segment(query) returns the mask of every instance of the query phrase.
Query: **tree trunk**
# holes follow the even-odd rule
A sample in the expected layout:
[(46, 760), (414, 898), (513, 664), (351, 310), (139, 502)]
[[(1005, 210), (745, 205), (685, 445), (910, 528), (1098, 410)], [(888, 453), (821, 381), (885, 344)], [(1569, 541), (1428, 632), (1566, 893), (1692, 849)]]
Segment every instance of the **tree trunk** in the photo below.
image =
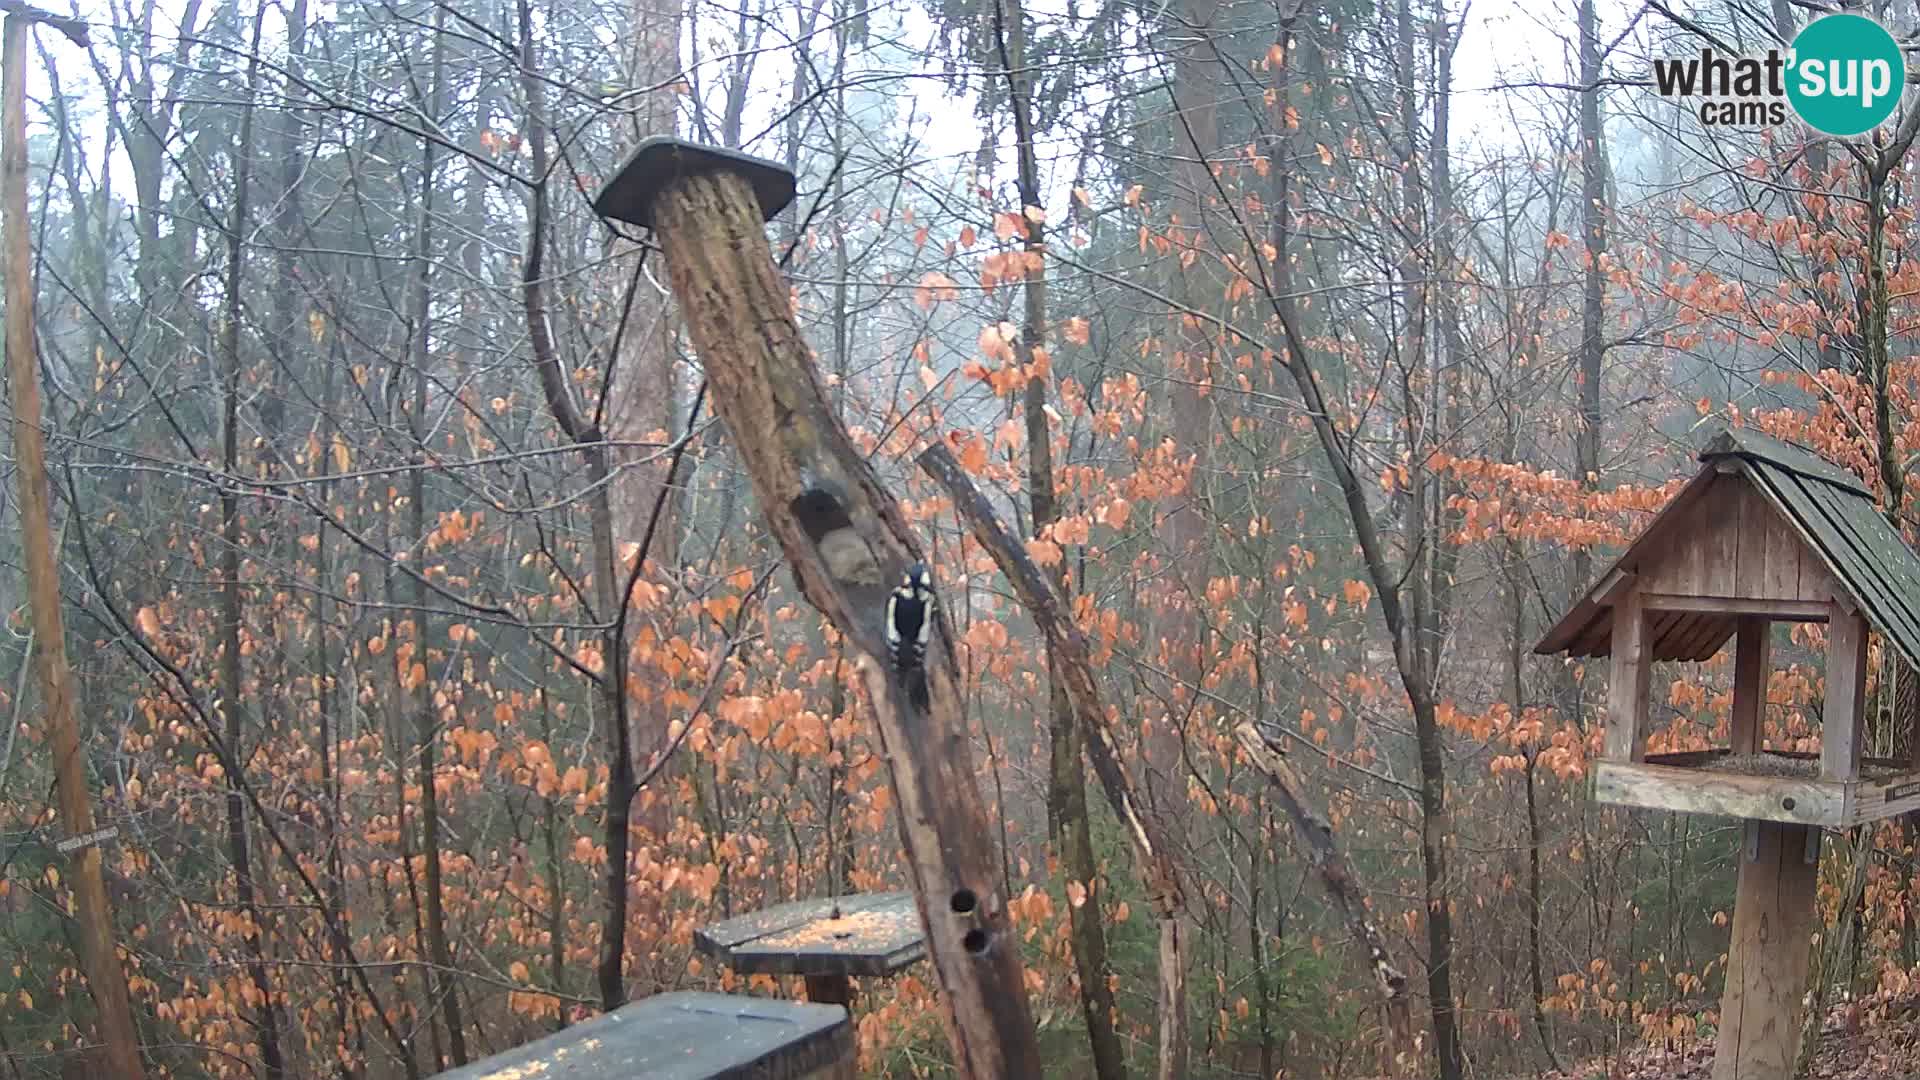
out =
[(1403, 576), (1389, 564), (1379, 525), (1354, 466), (1348, 435), (1335, 425), (1291, 300), (1286, 241), (1292, 231), (1286, 203), (1276, 209), (1274, 283), (1268, 298), (1282, 329), (1286, 350), (1282, 358), (1301, 398), (1325, 459), (1336, 480), (1368, 577), (1379, 599), (1383, 621), (1392, 643), (1396, 669), (1413, 714), (1421, 777), (1422, 853), (1428, 948), (1428, 985), (1442, 1080), (1461, 1080), (1463, 1069), (1459, 1051), (1451, 977), (1452, 937), (1450, 884), (1447, 874), (1447, 849), (1452, 839), (1447, 807), (1444, 751), (1430, 675), (1421, 666), (1416, 623), (1410, 620), (1402, 600)]
[[(1152, 810), (1174, 837), (1184, 836), (1190, 815), (1186, 776), (1186, 728), (1200, 695), (1209, 624), (1198, 611), (1210, 572), (1206, 546), (1205, 484), (1211, 458), (1213, 402), (1204, 386), (1217, 378), (1214, 338), (1205, 323), (1182, 312), (1169, 312), (1178, 327), (1169, 337), (1176, 345), (1169, 367), (1169, 437), (1187, 461), (1188, 485), (1168, 491), (1156, 506), (1165, 595), (1150, 624), (1157, 658), (1169, 675), (1164, 714), (1153, 717), (1142, 744), (1143, 781)], [(1173, 141), (1175, 161), (1171, 202), (1181, 243), (1175, 247), (1173, 294), (1187, 311), (1212, 311), (1225, 302), (1225, 285), (1212, 227), (1223, 216), (1215, 210), (1221, 202), (1212, 163), (1220, 153), (1219, 103), (1223, 95), (1223, 53), (1214, 40), (1222, 0), (1180, 0), (1176, 22), (1166, 32), (1172, 48), (1172, 94), (1176, 115)], [(1161, 1068), (1185, 1075), (1189, 1048), (1167, 1046), (1162, 1031)], [(1190, 262), (1183, 257), (1186, 249), (1196, 253)]]
[[(596, 578), (602, 566), (626, 582), (616, 554), (646, 540), (647, 550), (638, 554), (639, 571), (657, 582), (678, 571), (682, 515), (667, 457), (623, 444), (647, 441), (681, 426), (680, 381), (676, 359), (676, 316), (670, 298), (654, 284), (660, 273), (643, 274), (637, 261), (649, 257), (621, 241), (615, 243), (621, 266), (632, 265), (631, 300), (597, 408), (584, 420), (606, 444), (599, 450), (600, 470), (623, 473), (620, 483), (596, 483), (594, 514)], [(651, 920), (657, 913), (629, 913), (627, 868), (636, 831), (645, 843), (664, 845), (672, 824), (670, 799), (636, 807), (634, 760), (649, 760), (666, 746), (667, 717), (659, 694), (650, 703), (633, 701), (625, 692), (629, 616), (624, 593), (603, 617), (623, 616), (622, 640), (607, 652), (609, 673), (618, 665), (620, 680), (603, 689), (609, 709), (609, 779), (604, 835), (608, 858), (605, 884), (609, 910), (602, 928), (599, 982), (603, 1008), (612, 1009), (626, 999), (622, 970), (628, 919)], [(682, 77), (683, 0), (632, 0), (630, 85), (643, 90), (626, 110), (635, 139), (674, 133), (681, 96), (674, 84)], [(599, 552), (604, 502), (606, 552)], [(640, 903), (652, 903), (651, 892), (642, 892)]]
[[(637, 789), (628, 678), (629, 654), (625, 644), (630, 580), (617, 557), (609, 449), (601, 428), (583, 419), (559, 364), (548, 323), (544, 261), (548, 207), (548, 131), (529, 0), (517, 0), (522, 85), (528, 112), (525, 125), (536, 179), (530, 197), (528, 250), (523, 264), (522, 297), (535, 369), (549, 408), (562, 432), (582, 450), (592, 491), (589, 506), (595, 621), (604, 626), (600, 642), (604, 666), (596, 688), (605, 707), (609, 774), (603, 818), (603, 843), (606, 850), (605, 906), (596, 976), (602, 1008), (610, 1012), (626, 1002), (625, 965), (630, 883), (629, 866), (632, 809)], [(654, 485), (650, 516), (644, 519), (644, 534), (637, 532), (636, 573), (660, 538), (658, 527), (668, 499), (666, 487)], [(663, 464), (668, 485), (676, 456)]]
[[(1099, 876), (1090, 834), (1080, 736), (1072, 706), (1056, 671), (1058, 661), (1049, 648), (1049, 824), (1067, 879), (1087, 889), (1087, 902), (1068, 907), (1071, 946), (1095, 1075), (1102, 1080), (1126, 1080), (1125, 1055), (1115, 1025), (1116, 1007), (1109, 981), (1106, 934), (1104, 930), (1105, 890), (1096, 888)], [(1019, 192), (1025, 206), (1044, 207), (1035, 152), (1030, 77), (1027, 73), (1025, 10), (1020, 0), (1005, 0), (994, 9), (1000, 63), (1007, 77), (1017, 139)], [(1052, 454), (1052, 434), (1046, 413), (1048, 376), (1032, 374), (1024, 387), (1023, 408), (1028, 454), (1028, 490), (1033, 535), (1042, 538), (1059, 517)], [(1045, 223), (1027, 218), (1025, 248), (1037, 262), (1028, 266), (1024, 287), (1024, 316), (1020, 359), (1030, 374), (1048, 370), (1036, 362), (1044, 347), (1048, 319)], [(1064, 600), (1071, 598), (1064, 557), (1052, 567), (1050, 582)], [(1160, 1003), (1162, 1009), (1187, 1007), (1183, 998)]]
[[(428, 369), (431, 357), (431, 298), (437, 142), (423, 139), (411, 352), (414, 368), (413, 396), (408, 418), (413, 441), (410, 493), (412, 553), (416, 561), (413, 596), (411, 665), (400, 676), (410, 685), (416, 719), (422, 850), (425, 872), (425, 912), (430, 968), (427, 979), (434, 1008), (446, 1025), (448, 1051), (456, 1068), (468, 1060), (452, 953), (446, 927), (437, 784), (438, 719), (433, 694), (435, 682), (429, 664), (429, 597), (425, 578), (428, 535), (425, 479), (429, 463), (427, 443)], [(428, 114), (437, 120), (444, 106), (446, 37), (443, 26), (445, 8), (437, 8)]]
[[(89, 835), (94, 827), (83, 745), (75, 712), (76, 687), (67, 655), (57, 565), (53, 546), (38, 365), (27, 187), (29, 155), (26, 133), (26, 50), (32, 18), (15, 12), (4, 19), (4, 91), (0, 98), (5, 127), (0, 132), (0, 213), (4, 214), (6, 253), (6, 354), (23, 552), (30, 593), (30, 612), (36, 636), (36, 659), (55, 769), (60, 826), (68, 838)], [(98, 1011), (98, 1033), (116, 1080), (141, 1080), (144, 1074), (125, 973), (118, 956), (103, 873), (102, 845), (87, 842), (68, 856), (86, 983)]]
[[(240, 291), (245, 262), (255, 113), (253, 93), (259, 65), (258, 48), (263, 17), (256, 19), (238, 137), (232, 148), (235, 172), (233, 203), (229, 222), (224, 317), (220, 340), (223, 369), (223, 469), (228, 481), (221, 485), (222, 551), (220, 681), (224, 739), (236, 766), (251, 758), (245, 747), (241, 630), (243, 613), (240, 578), (243, 537), (237, 491), (232, 480), (240, 475), (238, 414), (241, 385), (240, 326), (244, 314)], [(264, 1071), (269, 1080), (286, 1075), (279, 1034), (281, 1021), (267, 969), (262, 938), (265, 922), (256, 900), (242, 776), (237, 772), (227, 776), (226, 817), (228, 853), (234, 869), (236, 901), (248, 920), (243, 939), (248, 977), (260, 999), (254, 1017)]]
[[(1604, 346), (1604, 274), (1600, 261), (1608, 243), (1604, 202), (1607, 165), (1605, 137), (1601, 118), (1599, 81), (1602, 74), (1595, 0), (1579, 0), (1576, 29), (1579, 36), (1580, 102), (1581, 219), (1586, 263), (1583, 270), (1578, 419), (1575, 444), (1575, 478), (1585, 492), (1599, 491)], [(1592, 583), (1592, 556), (1583, 546), (1572, 553), (1570, 586), (1576, 596)]]

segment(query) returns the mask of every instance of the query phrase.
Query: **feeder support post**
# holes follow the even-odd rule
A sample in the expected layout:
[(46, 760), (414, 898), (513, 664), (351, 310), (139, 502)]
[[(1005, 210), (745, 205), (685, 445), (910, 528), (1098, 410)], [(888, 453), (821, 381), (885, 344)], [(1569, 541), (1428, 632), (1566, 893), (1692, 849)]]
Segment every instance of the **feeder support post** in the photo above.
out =
[(601, 214), (651, 228), (667, 264), (669, 281), (706, 376), (714, 409), (727, 427), (762, 511), (807, 600), (827, 618), (856, 658), (889, 768), (902, 838), (959, 1076), (985, 1079), (1038, 1077), (1043, 1071), (1024, 984), (1019, 937), (1012, 928), (991, 829), (973, 765), (951, 638), (943, 617), (937, 618), (924, 660), (928, 703), (919, 708), (885, 660), (886, 598), (922, 552), (895, 499), (880, 483), (827, 399), (794, 316), (790, 291), (773, 263), (763, 224), (794, 198), (794, 175), (778, 163), (667, 137), (647, 139), (594, 201)]
[(1757, 853), (1741, 844), (1734, 915), (1712, 1080), (1791, 1080), (1802, 1034), (1818, 865), (1806, 857), (1813, 826), (1749, 820), (1747, 829), (1758, 833)]

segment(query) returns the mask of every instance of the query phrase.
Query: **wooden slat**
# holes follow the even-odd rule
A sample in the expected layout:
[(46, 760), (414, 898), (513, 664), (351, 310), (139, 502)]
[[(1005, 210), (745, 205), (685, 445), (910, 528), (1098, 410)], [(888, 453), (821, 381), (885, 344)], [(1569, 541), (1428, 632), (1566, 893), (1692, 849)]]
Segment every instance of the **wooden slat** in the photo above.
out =
[(1748, 827), (1758, 831), (1757, 858), (1742, 857), (1738, 875), (1733, 925), (1712, 1080), (1790, 1080), (1800, 1043), (1814, 905), (1818, 864), (1805, 858), (1811, 831), (1805, 826), (1756, 821)]
[(1920, 808), (1920, 771), (1913, 771), (1880, 782), (1855, 784), (1854, 798), (1849, 800), (1847, 824), (1864, 824), (1901, 815)]
[(1828, 601), (1781, 600), (1720, 595), (1679, 595), (1642, 593), (1642, 606), (1647, 611), (1673, 611), (1730, 615), (1756, 615), (1782, 621), (1825, 622), (1829, 609)]
[(1897, 650), (1885, 645), (1883, 633), (1883, 671), (1891, 674), (1893, 678), (1892, 699), (1895, 705), (1894, 730), (1905, 742), (1896, 744), (1896, 753), (1903, 749), (1902, 765), (1920, 770), (1920, 687), (1915, 684), (1920, 678), (1920, 670), (1900, 657)]
[(1769, 532), (1775, 527), (1776, 512), (1763, 501), (1743, 472), (1736, 487), (1735, 510), (1738, 532), (1736, 559), (1736, 580), (1740, 585), (1733, 591), (1739, 595), (1784, 598), (1796, 597), (1797, 593), (1774, 593), (1768, 590), (1767, 575), (1767, 541)]
[(1770, 668), (1771, 626), (1765, 618), (1746, 616), (1739, 619), (1735, 653), (1735, 669), (1730, 728), (1731, 732), (1730, 747), (1733, 754), (1750, 754), (1758, 751), (1762, 741), (1765, 713), (1765, 699)]
[(1711, 475), (1709, 483), (1675, 520), (1682, 526), (1674, 542), (1657, 547), (1648, 547), (1640, 557), (1641, 589), (1646, 592), (1679, 595), (1698, 595), (1712, 591), (1707, 586), (1707, 546), (1704, 539), (1711, 530), (1711, 520), (1708, 511), (1717, 501), (1716, 494), (1730, 482), (1725, 478)]
[(1595, 588), (1594, 602), (1602, 606), (1612, 606), (1625, 591), (1635, 583), (1636, 574), (1616, 566), (1605, 576)]
[(1662, 642), (1656, 642), (1652, 655), (1655, 661), (1670, 659), (1683, 660), (1701, 660), (1709, 658), (1717, 652), (1720, 646), (1732, 633), (1736, 624), (1734, 617), (1695, 612), (1686, 615), (1682, 623)]
[(1602, 618), (1598, 618), (1583, 628), (1577, 641), (1567, 649), (1569, 655), (1579, 658), (1602, 657), (1609, 655), (1612, 629), (1612, 614), (1609, 608)]
[(1699, 512), (1705, 516), (1705, 527), (1699, 541), (1702, 569), (1691, 595), (1722, 596), (1744, 595), (1745, 591), (1736, 575), (1740, 523), (1738, 499), (1749, 483), (1740, 475), (1720, 475), (1709, 491)]
[(1644, 755), (1651, 665), (1645, 635), (1646, 628), (1637, 593), (1635, 589), (1615, 605), (1608, 712), (1606, 727), (1605, 757), (1618, 761), (1640, 761)]
[(1710, 764), (1729, 755), (1730, 751), (1725, 748), (1713, 748), (1705, 750), (1677, 751), (1647, 754), (1643, 763), (1683, 767), (1696, 767)]
[(1647, 617), (1645, 638), (1650, 658), (1653, 662), (1682, 659), (1686, 656), (1687, 643), (1693, 635), (1699, 631), (1701, 620), (1706, 617), (1690, 612), (1675, 612), (1673, 620), (1657, 626), (1651, 617)]
[[(1805, 591), (1801, 579), (1801, 559), (1805, 544), (1781, 518), (1781, 512), (1769, 502), (1766, 507), (1772, 512), (1764, 536), (1765, 558), (1764, 576), (1759, 586), (1763, 596), (1805, 598)], [(1765, 501), (1758, 488), (1749, 487), (1749, 496)]]
[(1837, 603), (1829, 620), (1825, 699), (1821, 743), (1822, 776), (1826, 779), (1854, 780), (1859, 772), (1863, 732), (1867, 634), (1866, 622), (1862, 616), (1844, 614)]
[(1610, 804), (1741, 819), (1753, 819), (1838, 827), (1845, 821), (1846, 784), (1833, 781), (1757, 776), (1642, 763), (1603, 760), (1594, 767), (1594, 799)]
[(1730, 643), (1734, 635), (1736, 626), (1729, 621), (1719, 625), (1717, 637), (1709, 639), (1694, 657), (1696, 661), (1704, 662), (1711, 660), (1720, 654)]
[[(1838, 584), (1839, 580), (1828, 567), (1819, 552), (1803, 544), (1798, 545), (1799, 563), (1799, 590), (1801, 600), (1813, 603), (1819, 603), (1848, 595), (1846, 589)], [(1790, 527), (1782, 525), (1783, 530)]]

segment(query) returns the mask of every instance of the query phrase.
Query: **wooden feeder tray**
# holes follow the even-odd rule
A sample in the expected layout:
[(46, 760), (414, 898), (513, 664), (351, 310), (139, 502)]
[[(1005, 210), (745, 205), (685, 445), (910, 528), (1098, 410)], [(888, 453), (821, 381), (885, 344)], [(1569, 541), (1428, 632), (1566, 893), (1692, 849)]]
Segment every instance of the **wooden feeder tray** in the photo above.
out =
[(1728, 749), (1647, 755), (1643, 762), (1599, 761), (1594, 770), (1594, 798), (1608, 804), (1744, 819), (1754, 819), (1838, 829), (1875, 821), (1920, 809), (1920, 774), (1885, 758), (1863, 758), (1856, 781), (1821, 779), (1821, 755), (1779, 751), (1735, 755)]
[[(813, 976), (890, 976), (925, 956), (924, 932), (911, 892), (852, 894), (834, 900), (816, 899), (785, 903), (696, 930), (695, 947), (741, 974), (783, 974)], [(833, 918), (836, 902), (840, 918)]]

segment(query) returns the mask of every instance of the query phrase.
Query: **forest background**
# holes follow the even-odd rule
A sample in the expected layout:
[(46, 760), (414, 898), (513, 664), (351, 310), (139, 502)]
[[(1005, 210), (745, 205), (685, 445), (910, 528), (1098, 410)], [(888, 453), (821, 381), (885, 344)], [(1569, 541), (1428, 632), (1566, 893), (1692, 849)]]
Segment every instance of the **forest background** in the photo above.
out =
[[(1920, 107), (1853, 144), (1784, 126), (1715, 128), (1649, 86), (1652, 59), (1788, 40), (1823, 4), (1233, 0), (482, 0), (478, 3), (113, 0), (88, 8), (90, 49), (41, 33), (29, 103), (40, 342), (67, 624), (115, 921), (142, 1043), (155, 1076), (431, 1075), (644, 995), (685, 987), (798, 994), (768, 978), (737, 979), (692, 951), (694, 927), (787, 899), (903, 886), (891, 790), (850, 664), (779, 562), (720, 424), (645, 235), (594, 215), (589, 200), (642, 135), (670, 132), (780, 160), (800, 176), (800, 198), (768, 228), (833, 402), (921, 532), (959, 640), (968, 721), (1044, 1050), (1063, 1076), (1148, 1074), (1156, 1054), (1155, 933), (1123, 833), (1082, 774), (1078, 731), (1049, 693), (1042, 639), (912, 453), (944, 440), (1068, 586), (1135, 782), (1177, 845), (1190, 938), (1191, 1076), (1357, 1077), (1398, 1069), (1487, 1077), (1693, 1049), (1714, 1030), (1738, 842), (1733, 823), (1593, 806), (1586, 796), (1603, 672), (1528, 654), (1548, 624), (1677, 486), (1712, 428), (1742, 423), (1806, 443), (1863, 475), (1913, 536), (1915, 227), (1905, 193)], [(0, 1074), (60, 1076), (92, 1035), (39, 706), (9, 455), (0, 544)], [(1903, 1007), (1920, 955), (1913, 831), (1892, 823), (1822, 865), (1820, 983), (1865, 1027)], [(1234, 733), (1248, 722), (1285, 750), (1311, 811), (1326, 816), (1415, 1006), (1409, 1040), (1284, 805)], [(865, 987), (856, 1013), (864, 1076), (950, 1075), (928, 971)], [(1727, 657), (1656, 674), (1656, 743), (1679, 750), (1727, 738)], [(1817, 626), (1777, 640), (1765, 732), (1780, 749), (1816, 746), (1823, 689)], [(1905, 41), (1920, 7), (1873, 8)]]

